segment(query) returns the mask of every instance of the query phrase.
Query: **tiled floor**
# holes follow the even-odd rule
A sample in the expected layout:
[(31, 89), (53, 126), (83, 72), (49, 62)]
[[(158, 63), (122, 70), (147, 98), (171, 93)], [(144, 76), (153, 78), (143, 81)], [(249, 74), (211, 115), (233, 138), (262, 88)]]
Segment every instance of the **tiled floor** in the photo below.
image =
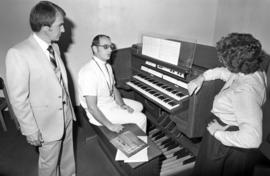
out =
[[(7, 116), (7, 112), (6, 114), (5, 121), (8, 129), (5, 133), (0, 125), (0, 176), (37, 176), (37, 166), (38, 154), (35, 148), (31, 146), (26, 142), (25, 137), (20, 134), (15, 128), (13, 121)], [(77, 115), (79, 122), (75, 124), (74, 133), (75, 139), (74, 139), (77, 170), (77, 176), (113, 176), (118, 174), (101, 149), (98, 144), (95, 134), (87, 122), (81, 119), (81, 114), (77, 109)], [(85, 141), (86, 136), (92, 136), (91, 140)]]

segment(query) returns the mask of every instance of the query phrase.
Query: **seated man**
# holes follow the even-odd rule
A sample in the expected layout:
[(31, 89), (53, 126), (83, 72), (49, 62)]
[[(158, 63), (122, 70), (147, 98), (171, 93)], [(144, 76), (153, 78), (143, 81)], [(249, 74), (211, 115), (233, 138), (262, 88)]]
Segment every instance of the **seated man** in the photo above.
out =
[(143, 108), (141, 103), (128, 99), (122, 99), (122, 98), (118, 90), (115, 86), (115, 81), (111, 66), (107, 62), (110, 58), (113, 46), (109, 37), (105, 35), (97, 35), (93, 40), (91, 47), (92, 47), (93, 55), (92, 59), (84, 66), (80, 69), (78, 78), (79, 92), (80, 103), (85, 110), (89, 119), (90, 123), (100, 126), (101, 125), (106, 126), (109, 130), (119, 133), (124, 127), (120, 124), (133, 123), (137, 124), (145, 133), (146, 131), (146, 116), (140, 112)]

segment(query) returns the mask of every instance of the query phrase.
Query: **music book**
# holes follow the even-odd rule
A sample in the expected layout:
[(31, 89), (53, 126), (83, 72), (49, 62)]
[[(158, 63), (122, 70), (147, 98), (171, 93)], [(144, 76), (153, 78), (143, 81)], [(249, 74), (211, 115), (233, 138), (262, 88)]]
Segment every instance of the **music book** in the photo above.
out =
[(109, 141), (114, 145), (114, 146), (122, 152), (128, 157), (130, 157), (143, 149), (147, 146), (147, 143), (146, 143), (133, 133), (134, 132), (129, 131), (125, 131), (125, 132), (119, 134), (119, 135)]

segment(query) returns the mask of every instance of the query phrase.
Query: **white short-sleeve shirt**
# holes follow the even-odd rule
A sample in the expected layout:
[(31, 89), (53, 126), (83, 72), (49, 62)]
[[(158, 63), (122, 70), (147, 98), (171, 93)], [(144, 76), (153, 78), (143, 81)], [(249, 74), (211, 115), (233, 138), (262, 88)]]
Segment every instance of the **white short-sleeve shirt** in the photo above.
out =
[(108, 86), (109, 84), (113, 84), (115, 83), (113, 74), (111, 66), (108, 64), (106, 65), (108, 69), (110, 76), (109, 74), (110, 82), (108, 79), (107, 71), (105, 67), (105, 62), (101, 61), (101, 60), (94, 57), (93, 59), (80, 69), (78, 77), (78, 78), (79, 99), (82, 106), (86, 111), (91, 123), (98, 124), (99, 124), (88, 111), (85, 96), (97, 96), (97, 105), (101, 111), (106, 111), (113, 108), (118, 108), (118, 106), (114, 100), (114, 99), (110, 94), (110, 90)]

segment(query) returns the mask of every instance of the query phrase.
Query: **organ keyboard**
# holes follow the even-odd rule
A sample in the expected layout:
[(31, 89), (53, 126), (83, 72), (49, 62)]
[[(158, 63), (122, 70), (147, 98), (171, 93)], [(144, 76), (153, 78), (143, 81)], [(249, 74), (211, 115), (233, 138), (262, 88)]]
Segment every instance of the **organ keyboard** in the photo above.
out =
[[(127, 61), (128, 53), (123, 57), (124, 59), (119, 61), (115, 60), (113, 66), (116, 73), (116, 78), (122, 77), (123, 80), (129, 80), (125, 83), (132, 89), (132, 98), (142, 103), (144, 107), (144, 112), (148, 119), (151, 126), (148, 133), (149, 137), (158, 145), (164, 155), (160, 159), (160, 176), (167, 176), (181, 173), (181, 175), (188, 175), (193, 167), (195, 162), (202, 135), (205, 129), (207, 119), (210, 115), (210, 111), (214, 96), (218, 91), (221, 85), (211, 81), (206, 83), (196, 95), (189, 96), (187, 88), (188, 82), (203, 72), (205, 69), (219, 66), (216, 56), (216, 51), (214, 47), (197, 44), (193, 54), (194, 63), (191, 69), (180, 64), (174, 65), (143, 55), (141, 45), (133, 45), (131, 49), (131, 55), (130, 62), (124, 63)], [(191, 43), (186, 42), (181, 42), (181, 57), (187, 56), (186, 51), (190, 50)], [(119, 75), (119, 68), (129, 69), (123, 72), (123, 76)], [(117, 54), (123, 54), (119, 52)]]
[(165, 108), (169, 110), (173, 110), (175, 108), (179, 107), (179, 104), (173, 99), (167, 96), (163, 93), (155, 91), (155, 89), (151, 88), (151, 87), (144, 84), (138, 81), (134, 80), (131, 81), (126, 83), (130, 86), (141, 93), (147, 97), (163, 106)]
[[(127, 84), (136, 90), (144, 95), (148, 98), (152, 100), (156, 103), (162, 106), (168, 111), (172, 112), (176, 109), (181, 106), (181, 102), (188, 98), (187, 83), (183, 81), (179, 80), (178, 80), (159, 71), (154, 70), (146, 66), (141, 66), (140, 71), (141, 72), (137, 74), (132, 77), (132, 78)], [(148, 63), (147, 61), (148, 65), (152, 65), (149, 61)]]
[(182, 92), (175, 89), (176, 88), (171, 87), (168, 85), (164, 84), (153, 78), (147, 77), (149, 76), (144, 76), (143, 74), (140, 74), (133, 76), (133, 78), (145, 83), (146, 84), (154, 88), (175, 99), (178, 101), (179, 101), (187, 97), (189, 96), (187, 95), (186, 95)]

